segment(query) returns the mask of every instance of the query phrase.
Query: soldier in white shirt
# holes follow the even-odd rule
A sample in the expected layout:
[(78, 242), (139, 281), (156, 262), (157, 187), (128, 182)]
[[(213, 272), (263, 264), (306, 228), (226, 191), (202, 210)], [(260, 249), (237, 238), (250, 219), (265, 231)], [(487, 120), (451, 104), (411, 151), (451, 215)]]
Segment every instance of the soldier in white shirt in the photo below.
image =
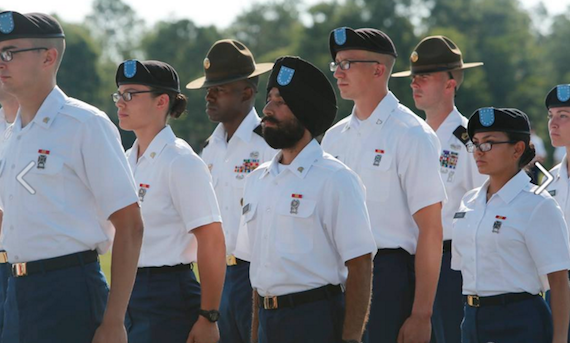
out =
[(372, 257), (376, 250), (365, 202), (365, 190), (357, 175), (331, 156), (325, 153), (314, 138), (321, 134), (332, 124), (337, 110), (334, 90), (324, 74), (313, 65), (297, 57), (286, 56), (277, 59), (267, 85), (267, 103), (264, 109), (263, 132), (265, 140), (275, 149), (283, 149), (269, 162), (264, 164), (246, 178), (243, 213), (235, 256), (251, 260), (250, 276), (254, 292), (253, 342), (268, 343), (307, 342), (321, 343), (360, 342), (369, 307), (371, 287)]
[[(128, 333), (130, 342), (194, 342), (215, 343), (220, 339), (216, 322), (219, 318), (219, 307), (225, 271), (225, 248), (220, 214), (210, 174), (205, 164), (185, 141), (176, 137), (167, 122), (168, 117), (177, 118), (186, 111), (187, 99), (180, 91), (178, 74), (169, 64), (159, 61), (127, 60), (119, 66), (116, 75), (117, 92), (112, 96), (118, 109), (119, 126), (123, 129), (135, 132), (137, 139), (126, 154), (136, 181), (145, 229), (136, 279), (128, 309)], [(191, 266), (196, 261), (200, 265), (201, 284), (197, 281)]]
[(455, 97), (464, 77), (463, 70), (479, 66), (484, 63), (463, 63), (461, 51), (449, 38), (442, 36), (430, 36), (422, 40), (415, 48), (410, 57), (411, 70), (393, 74), (392, 77), (412, 77), (411, 86), (416, 107), (425, 112), (427, 124), (436, 132), (442, 149), (439, 158), (441, 175), (445, 186), (448, 199), (444, 204), (442, 210), (443, 238), (443, 254), (440, 274), (432, 319), (434, 342), (441, 343), (451, 343), (460, 342), (461, 338), (460, 324), (463, 317), (462, 281), (460, 273), (451, 269), (451, 245), (453, 218), (465, 193), (470, 190), (481, 185), (487, 178), (478, 172), (474, 159), (467, 151), (467, 146), (471, 144), (466, 129), (468, 120), (458, 111), (454, 104)]
[[(4, 134), (7, 128), (14, 122), (19, 106), (16, 99), (2, 89), (2, 85), (0, 82), (0, 151), (1, 151), (4, 138)], [(0, 340), (2, 335), (4, 312), (4, 303), (6, 298), (7, 290), (8, 278), (11, 272), (8, 262), (7, 254), (4, 250), (0, 238)], [(0, 224), (2, 220), (2, 213), (0, 210)]]
[(234, 256), (242, 204), (244, 177), (275, 155), (276, 151), (267, 145), (261, 134), (261, 121), (254, 107), (259, 79), (259, 75), (270, 71), (274, 63), (264, 63), (256, 64), (253, 55), (245, 45), (235, 40), (226, 39), (215, 42), (203, 62), (205, 76), (192, 81), (186, 87), (190, 89), (206, 89), (206, 112), (211, 121), (219, 123), (212, 135), (207, 140), (201, 155), (211, 172), (222, 215), (227, 255), (226, 260), (227, 268), (220, 308), (221, 315), (219, 323), (221, 343), (251, 343), (251, 286), (249, 278), (249, 260), (239, 259)]
[[(518, 109), (508, 108), (481, 108), (472, 115), (468, 123), (468, 133), (473, 143), (471, 147), (480, 173), (490, 177), (481, 187), (468, 192), (463, 198), (459, 209), (454, 218), (452, 254), (452, 268), (461, 271), (463, 279), (463, 293), (465, 297), (465, 315), (462, 325), (462, 343), (498, 342), (505, 343), (562, 343), (567, 341), (570, 312), (570, 291), (568, 281), (568, 269), (570, 265), (570, 252), (568, 232), (562, 212), (554, 199), (546, 191), (536, 195), (536, 189), (522, 168), (534, 158), (534, 149), (530, 141), (530, 125), (527, 115)], [(552, 315), (541, 295), (550, 287), (552, 295)]]
[[(0, 81), (4, 90), (16, 97), (20, 108), (14, 124), (7, 129), (0, 154), (0, 207), (3, 211), (2, 241), (12, 267), (5, 310), (3, 341), (24, 343), (51, 342), (88, 343), (127, 342), (124, 319), (135, 276), (143, 233), (143, 227), (133, 178), (122, 148), (118, 130), (104, 113), (89, 105), (65, 95), (56, 85), (56, 76), (65, 48), (64, 32), (54, 17), (38, 13), (23, 14), (8, 11), (0, 13)], [(112, 270), (113, 283), (110, 292), (98, 262), (98, 255), (106, 252), (113, 243)]]
[[(558, 149), (567, 151), (560, 163), (550, 170), (550, 172), (554, 179), (548, 186), (548, 192), (555, 198), (562, 210), (567, 223), (570, 219), (570, 185), (568, 169), (568, 152), (570, 148), (570, 84), (561, 84), (553, 88), (547, 95), (545, 102), (548, 113), (549, 133), (552, 145)], [(546, 299), (550, 304), (550, 292), (547, 292)], [(569, 338), (568, 342), (570, 342), (570, 333)]]
[(442, 240), (441, 205), (446, 198), (444, 186), (440, 174), (439, 156), (441, 149), (437, 136), (426, 123), (399, 102), (397, 98), (388, 90), (388, 82), (397, 54), (393, 43), (385, 33), (375, 29), (353, 29), (344, 27), (333, 30), (330, 35), (329, 46), (333, 60), (331, 67), (342, 97), (355, 103), (352, 114), (339, 122), (327, 131), (322, 143), (324, 150), (339, 159), (360, 176), (366, 188), (367, 205), (369, 209), (372, 229), (378, 249), (374, 262), (373, 294), (369, 321), (364, 341), (372, 343), (415, 342), (428, 343), (431, 335), (431, 318), (441, 262)]

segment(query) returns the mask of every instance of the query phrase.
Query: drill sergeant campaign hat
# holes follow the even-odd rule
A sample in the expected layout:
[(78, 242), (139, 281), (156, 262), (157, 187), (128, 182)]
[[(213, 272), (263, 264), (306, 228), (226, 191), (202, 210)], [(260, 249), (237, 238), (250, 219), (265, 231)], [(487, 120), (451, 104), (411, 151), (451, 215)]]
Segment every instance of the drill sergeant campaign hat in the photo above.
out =
[(448, 72), (477, 67), (483, 65), (483, 62), (464, 63), (462, 57), (462, 53), (455, 43), (445, 36), (430, 36), (423, 39), (415, 48), (410, 57), (411, 70), (394, 73), (391, 77), (405, 77), (413, 75), (441, 72)]
[(128, 84), (136, 84), (145, 85), (162, 90), (180, 93), (179, 78), (177, 73), (173, 67), (164, 62), (152, 60), (145, 61), (131, 60), (127, 60), (120, 64), (116, 73), (116, 82), (117, 86)]
[(48, 15), (40, 13), (31, 13), (23, 14), (12, 11), (5, 11), (0, 13), (0, 41), (12, 40), (16, 39), (39, 38), (45, 39), (52, 38), (65, 38), (62, 27), (56, 19)]
[(364, 50), (382, 54), (390, 55), (396, 58), (398, 56), (396, 50), (395, 46), (389, 36), (383, 32), (379, 30), (371, 28), (363, 28), (355, 30), (349, 27), (342, 27), (332, 30), (329, 36), (329, 49), (334, 62), (337, 52), (345, 50)]
[(285, 56), (276, 60), (267, 84), (267, 94), (275, 86), (279, 91), (280, 95), (296, 117), (315, 138), (325, 132), (333, 124), (337, 110), (336, 96), (331, 84), (325, 75), (315, 66), (309, 62), (304, 60), (299, 57)]
[(547, 95), (545, 100), (545, 104), (547, 109), (558, 107), (570, 107), (570, 84), (560, 84), (550, 90), (550, 91)]
[(203, 62), (204, 72), (205, 76), (199, 78), (187, 84), (186, 89), (198, 89), (221, 85), (241, 80), (249, 79), (267, 72), (273, 67), (273, 63), (264, 63), (256, 64), (252, 53), (244, 44), (236, 40), (228, 39), (224, 39), (214, 43)]
[(530, 135), (530, 122), (528, 116), (523, 112), (515, 108), (500, 108), (486, 107), (476, 110), (470, 118), (468, 122), (467, 130), (470, 138), (472, 139), (475, 133), (493, 131), (519, 133)]

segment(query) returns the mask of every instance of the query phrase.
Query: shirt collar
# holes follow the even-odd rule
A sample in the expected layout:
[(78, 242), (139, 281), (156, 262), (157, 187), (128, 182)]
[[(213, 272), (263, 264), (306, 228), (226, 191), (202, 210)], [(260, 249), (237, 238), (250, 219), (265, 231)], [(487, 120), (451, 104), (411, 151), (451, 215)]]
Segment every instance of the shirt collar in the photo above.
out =
[[(256, 111), (253, 107), (248, 114), (243, 120), (234, 134), (232, 138), (237, 137), (243, 141), (250, 142), (254, 129), (260, 124), (261, 120)], [(219, 123), (212, 135), (215, 140), (224, 141), (226, 140), (227, 134), (224, 127), (222, 123)]]
[(557, 178), (562, 178), (563, 180), (567, 180), (568, 178), (567, 159), (568, 158), (567, 155), (565, 155), (562, 160), (560, 166), (560, 167), (557, 172)]
[(355, 113), (356, 109), (356, 106), (354, 106), (352, 111), (350, 120), (346, 124), (342, 131), (343, 132), (351, 128), (355, 129), (360, 126), (383, 125), (386, 121), (390, 114), (398, 107), (399, 101), (394, 95), (393, 93), (389, 91), (386, 96), (382, 99), (372, 113), (370, 117), (356, 125), (355, 121), (358, 120)]
[[(50, 127), (58, 113), (59, 113), (65, 104), (68, 98), (58, 86), (55, 86), (53, 90), (51, 91), (42, 104), (31, 123), (38, 125), (46, 129), (50, 128)], [(20, 116), (20, 109), (19, 108), (14, 124), (15, 124), (14, 129), (20, 132), (22, 128)]]
[(459, 125), (462, 125), (462, 116), (454, 105), (453, 110), (449, 114), (437, 130), (436, 133), (440, 140), (444, 139), (448, 139)]
[[(151, 143), (148, 147), (145, 152), (141, 157), (147, 159), (150, 163), (154, 163), (158, 158), (158, 157), (167, 145), (173, 144), (175, 142), (176, 138), (170, 126), (167, 125), (155, 136)], [(132, 148), (131, 157), (134, 153), (135, 157), (136, 162), (136, 155), (138, 155), (138, 140), (137, 139), (133, 145), (133, 150)]]
[[(495, 195), (499, 197), (507, 204), (508, 204), (522, 191), (529, 187), (530, 183), (530, 178), (523, 169), (521, 170), (504, 185)], [(486, 202), (486, 196), (490, 180), (488, 178), (483, 185), (479, 190), (479, 194), (477, 196), (480, 203)]]
[[(319, 161), (323, 155), (323, 150), (317, 141), (313, 138), (296, 157), (291, 164), (282, 166), (284, 173), (286, 169), (303, 180), (304, 179), (312, 165)], [(278, 166), (279, 162), (282, 156), (282, 151), (279, 151), (273, 158), (264, 173), (259, 177), (262, 178), (270, 173), (274, 176), (279, 175)]]

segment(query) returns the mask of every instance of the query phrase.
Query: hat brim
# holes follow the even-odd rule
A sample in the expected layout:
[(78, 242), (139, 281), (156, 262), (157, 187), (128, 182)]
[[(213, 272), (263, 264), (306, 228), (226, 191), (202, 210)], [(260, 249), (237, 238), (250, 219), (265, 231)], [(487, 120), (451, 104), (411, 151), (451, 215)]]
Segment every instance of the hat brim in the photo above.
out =
[(270, 71), (273, 67), (274, 63), (260, 63), (256, 64), (256, 68), (251, 74), (245, 75), (240, 75), (240, 76), (217, 80), (212, 80), (208, 81), (205, 76), (199, 78), (192, 81), (186, 85), (186, 89), (199, 89), (211, 87), (229, 83), (233, 82), (247, 79), (263, 74)]
[(432, 73), (437, 72), (447, 72), (467, 69), (477, 67), (484, 65), (484, 63), (482, 62), (473, 62), (471, 63), (464, 63), (461, 67), (455, 68), (432, 70), (427, 70), (419, 72), (412, 73), (412, 71), (411, 70), (394, 73), (390, 76), (395, 78), (404, 77), (408, 77), (412, 75), (416, 75)]

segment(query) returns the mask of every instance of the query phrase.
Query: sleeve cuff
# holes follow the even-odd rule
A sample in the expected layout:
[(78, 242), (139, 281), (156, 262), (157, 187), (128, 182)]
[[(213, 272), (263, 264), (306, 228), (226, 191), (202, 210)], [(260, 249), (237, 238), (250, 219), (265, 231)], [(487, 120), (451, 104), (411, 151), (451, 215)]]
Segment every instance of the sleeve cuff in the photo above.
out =
[(189, 233), (196, 228), (209, 224), (216, 222), (222, 223), (222, 219), (220, 215), (210, 215), (212, 216), (203, 217), (192, 221), (185, 224), (187, 232)]

